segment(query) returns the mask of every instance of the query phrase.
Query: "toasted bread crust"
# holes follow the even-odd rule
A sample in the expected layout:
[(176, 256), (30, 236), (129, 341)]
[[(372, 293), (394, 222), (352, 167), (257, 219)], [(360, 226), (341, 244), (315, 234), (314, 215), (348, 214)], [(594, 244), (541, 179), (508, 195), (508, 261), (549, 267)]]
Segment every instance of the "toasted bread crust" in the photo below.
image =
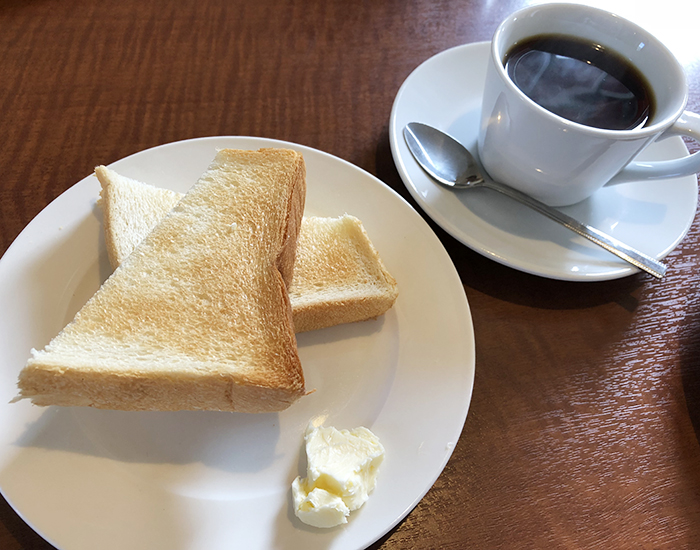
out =
[(287, 287), (292, 283), (298, 238), (300, 232), (304, 210), (306, 193), (306, 188), (305, 167), (304, 162), (297, 164), (295, 173), (288, 174), (292, 182), (292, 193), (290, 198), (286, 220), (282, 227), (284, 232), (282, 237), (283, 243), (277, 262), (277, 266)]
[(72, 369), (58, 369), (55, 365), (38, 362), (33, 364), (32, 369), (22, 371), (21, 382), (24, 396), (29, 397), (36, 406), (87, 406), (103, 409), (134, 411), (150, 411), (209, 410), (257, 413), (271, 412), (288, 408), (300, 395), (288, 389), (242, 384), (233, 377), (227, 379), (219, 373), (203, 374), (195, 377), (181, 376), (170, 376), (165, 373), (144, 376), (139, 373), (96, 372), (101, 368), (96, 366), (92, 375)]
[(221, 150), (204, 176), (121, 265), (61, 333), (43, 351), (35, 352), (18, 378), (21, 395), (40, 405), (76, 405), (125, 410), (211, 410), (260, 412), (281, 411), (304, 394), (304, 378), (297, 352), (290, 305), (282, 270), (289, 276), (303, 210), (305, 189), (303, 157), (291, 150), (268, 149), (257, 151)]

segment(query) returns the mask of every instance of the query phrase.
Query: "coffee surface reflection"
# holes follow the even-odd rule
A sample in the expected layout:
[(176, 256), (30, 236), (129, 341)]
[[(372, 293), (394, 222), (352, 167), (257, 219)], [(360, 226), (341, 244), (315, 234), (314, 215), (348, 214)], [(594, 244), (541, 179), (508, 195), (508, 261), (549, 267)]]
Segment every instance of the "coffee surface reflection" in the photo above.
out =
[(561, 35), (539, 35), (515, 44), (506, 54), (504, 62), (507, 73), (518, 88), (531, 99), (546, 109), (564, 118), (583, 125), (614, 130), (627, 130), (647, 125), (653, 117), (654, 99), (647, 81), (637, 68), (619, 54), (597, 44)]

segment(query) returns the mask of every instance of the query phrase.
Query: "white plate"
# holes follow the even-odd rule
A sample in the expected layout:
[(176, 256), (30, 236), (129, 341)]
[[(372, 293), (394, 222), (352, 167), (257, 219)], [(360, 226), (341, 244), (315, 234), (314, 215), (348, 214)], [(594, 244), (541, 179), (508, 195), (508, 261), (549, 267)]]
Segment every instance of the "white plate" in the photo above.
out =
[[(419, 167), (408, 150), (402, 132), (407, 123), (415, 121), (435, 126), (453, 136), (476, 154), (481, 101), (489, 52), (488, 42), (456, 47), (438, 54), (416, 68), (399, 90), (392, 109), (389, 132), (393, 157), (404, 183), (421, 208), (445, 230), (465, 245), (496, 261), (522, 271), (550, 278), (575, 281), (608, 280), (630, 275), (638, 270), (604, 250), (524, 206), (488, 189), (465, 190), (454, 192), (436, 184)], [(686, 235), (695, 216), (698, 192), (696, 175), (656, 182), (635, 182), (603, 189), (587, 200), (561, 210), (658, 259), (665, 257)], [(679, 136), (652, 144), (639, 159), (663, 160), (688, 155), (688, 150)]]
[[(462, 284), (443, 246), (419, 215), (391, 189), (367, 173), (338, 158), (302, 146), (257, 138), (217, 137), (173, 143), (142, 152), (112, 164), (120, 174), (184, 192), (206, 168), (218, 148), (292, 147), (304, 153), (308, 171), (307, 214), (334, 216), (347, 212), (359, 216), (401, 290), (395, 306), (381, 319), (299, 335), (299, 350), (309, 389), (317, 390), (282, 413), (257, 415), (205, 412), (164, 413), (103, 411), (86, 408), (38, 408), (26, 402), (7, 404), (16, 392), (16, 378), (32, 347), (42, 347), (68, 322), (109, 273), (96, 197), (100, 188), (94, 176), (87, 177), (56, 199), (27, 226), (0, 261), (0, 476), (1, 492), (28, 524), (61, 550), (217, 549), (242, 548), (354, 549), (367, 547), (396, 525), (417, 503), (441, 473), (461, 433), (471, 398), (475, 357), (471, 317)], [(374, 495), (344, 526), (325, 531), (307, 527), (295, 518), (290, 507), (290, 483), (305, 470), (302, 435), (309, 420), (319, 417), (338, 429), (366, 425), (379, 436), (387, 450)]]

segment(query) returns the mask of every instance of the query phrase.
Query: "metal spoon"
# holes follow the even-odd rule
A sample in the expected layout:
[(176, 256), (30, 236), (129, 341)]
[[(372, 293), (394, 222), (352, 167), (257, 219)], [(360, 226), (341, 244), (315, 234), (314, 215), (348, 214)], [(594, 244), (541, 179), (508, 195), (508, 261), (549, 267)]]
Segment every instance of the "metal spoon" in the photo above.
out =
[(667, 269), (665, 265), (610, 236), (561, 212), (523, 193), (504, 184), (485, 178), (479, 170), (473, 157), (465, 147), (448, 135), (430, 126), (414, 122), (408, 124), (404, 129), (404, 136), (409, 149), (418, 163), (429, 175), (440, 183), (453, 189), (485, 187), (498, 191), (530, 207), (607, 250), (638, 268), (662, 279)]

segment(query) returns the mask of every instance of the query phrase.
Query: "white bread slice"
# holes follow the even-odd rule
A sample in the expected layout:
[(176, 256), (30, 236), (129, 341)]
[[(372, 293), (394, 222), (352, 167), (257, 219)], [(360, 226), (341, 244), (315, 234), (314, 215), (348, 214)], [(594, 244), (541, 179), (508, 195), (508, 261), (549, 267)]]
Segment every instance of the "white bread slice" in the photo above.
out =
[(103, 211), (103, 222), (106, 246), (110, 263), (114, 271), (122, 262), (180, 200), (185, 195), (166, 189), (158, 189), (158, 192), (148, 192), (149, 187), (155, 189), (137, 181), (120, 175), (105, 166), (97, 166), (95, 173), (102, 186), (98, 203)]
[(32, 350), (32, 356), (19, 376), (20, 398), (28, 398), (38, 405), (88, 406), (125, 410), (207, 410), (266, 412), (283, 410), (304, 394), (304, 381), (293, 331), (290, 306), (282, 273), (290, 276), (305, 199), (305, 167), (302, 155), (286, 149), (266, 149), (258, 151), (222, 150), (192, 189), (138, 246), (44, 351)]
[[(376, 318), (390, 309), (398, 296), (398, 288), (395, 280), (387, 270), (360, 221), (352, 216), (347, 215), (335, 218), (305, 217), (302, 222), (293, 277), (289, 290), (296, 333), (352, 322)], [(114, 269), (128, 256), (136, 245), (178, 201), (183, 195), (125, 177), (108, 168), (101, 167), (95, 172), (102, 185), (100, 202), (103, 212), (106, 244), (111, 265)]]
[(306, 217), (302, 220), (302, 227), (297, 245), (297, 254), (292, 283), (288, 290), (292, 306), (294, 327), (297, 333), (313, 330), (335, 325), (377, 318), (391, 308), (398, 295), (398, 284), (385, 267), (359, 219), (347, 214), (338, 218)]

